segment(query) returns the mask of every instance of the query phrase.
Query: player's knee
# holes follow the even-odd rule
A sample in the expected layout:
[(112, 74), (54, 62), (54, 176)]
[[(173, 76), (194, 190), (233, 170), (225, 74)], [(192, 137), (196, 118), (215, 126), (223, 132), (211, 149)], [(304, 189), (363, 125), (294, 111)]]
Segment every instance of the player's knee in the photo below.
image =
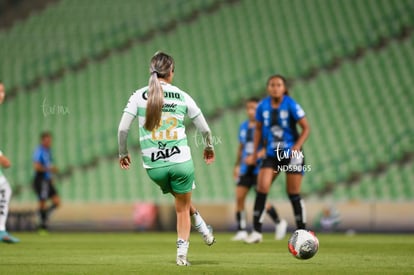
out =
[(267, 194), (269, 192), (270, 188), (270, 184), (262, 183), (264, 184), (261, 184), (257, 185), (256, 191), (262, 193)]
[(40, 199), (39, 202), (39, 208), (42, 209), (46, 209), (46, 200), (42, 199)]
[(301, 190), (300, 186), (288, 185), (286, 190), (288, 195), (295, 194), (299, 194), (300, 192), (300, 188)]
[(244, 204), (245, 198), (243, 197), (238, 197), (236, 200), (237, 207), (238, 209), (242, 209), (244, 208)]
[(57, 208), (61, 206), (61, 204), (60, 200), (55, 200), (57, 201), (53, 201), (54, 208)]
[(60, 197), (56, 196), (53, 196), (52, 198), (52, 202), (55, 208), (59, 207), (61, 204)]
[(176, 212), (179, 213), (183, 212), (190, 213), (191, 207), (191, 200), (188, 201), (188, 200), (181, 198), (183, 197), (176, 196), (176, 202), (175, 204)]

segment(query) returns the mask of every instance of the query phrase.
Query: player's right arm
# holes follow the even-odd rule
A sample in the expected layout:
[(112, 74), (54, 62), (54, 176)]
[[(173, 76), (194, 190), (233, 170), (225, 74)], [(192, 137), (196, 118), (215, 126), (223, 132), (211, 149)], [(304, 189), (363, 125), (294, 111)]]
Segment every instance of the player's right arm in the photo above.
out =
[(42, 151), (39, 149), (38, 149), (34, 152), (33, 157), (33, 167), (36, 172), (44, 172), (57, 173), (58, 171), (57, 167), (56, 166), (51, 164), (48, 166), (44, 165), (43, 157), (42, 155)]
[(262, 122), (258, 121), (256, 121), (256, 126), (254, 136), (254, 150), (252, 156), (252, 163), (256, 163), (258, 158), (258, 154), (259, 154), (258, 150), (260, 142), (262, 139)]
[(238, 180), (240, 171), (240, 165), (242, 158), (243, 144), (241, 143), (240, 142), (237, 151), (237, 155), (235, 165), (233, 172), (233, 176), (234, 180)]
[(0, 166), (3, 168), (9, 168), (11, 165), (11, 163), (9, 159), (5, 156), (4, 156), (2, 152), (0, 150)]
[(252, 156), (252, 163), (256, 163), (258, 158), (258, 151), (260, 143), (262, 140), (262, 136), (263, 136), (262, 132), (263, 122), (264, 120), (262, 111), (263, 107), (263, 100), (258, 106), (256, 110), (256, 116), (255, 114), (256, 122), (253, 141), (254, 143), (254, 148)]
[(47, 172), (48, 170), (47, 168), (43, 166), (40, 162), (34, 162), (33, 165), (35, 171), (38, 172)]
[(40, 162), (36, 161), (33, 164), (34, 170), (37, 172), (46, 172), (57, 173), (58, 171), (57, 167), (53, 165), (52, 165), (49, 167), (47, 167), (41, 164)]
[(47, 167), (43, 165), (39, 162), (34, 162), (33, 166), (35, 171), (38, 172), (47, 172), (56, 173), (58, 172), (58, 168), (56, 166), (52, 165), (49, 167)]
[(128, 134), (130, 127), (135, 117), (133, 116), (129, 113), (125, 112), (123, 115), (119, 124), (118, 131), (118, 139), (119, 159), (120, 167), (123, 169), (129, 169), (131, 162), (130, 156), (128, 152), (127, 146), (127, 142)]
[(118, 127), (118, 140), (119, 162), (121, 169), (129, 169), (131, 162), (130, 156), (127, 147), (127, 143), (128, 133), (133, 121), (137, 114), (138, 106), (137, 101), (135, 98), (136, 92), (130, 98), (125, 108)]

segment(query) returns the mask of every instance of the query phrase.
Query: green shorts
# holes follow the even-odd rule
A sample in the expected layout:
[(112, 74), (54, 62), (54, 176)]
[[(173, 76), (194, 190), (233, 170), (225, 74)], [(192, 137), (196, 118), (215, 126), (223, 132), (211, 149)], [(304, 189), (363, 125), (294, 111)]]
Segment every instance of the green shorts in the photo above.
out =
[(191, 191), (195, 188), (194, 179), (194, 165), (192, 160), (181, 163), (174, 164), (167, 166), (158, 168), (154, 168), (146, 169), (147, 173), (152, 180), (159, 186), (164, 194), (173, 192), (175, 193), (182, 194), (187, 193)]

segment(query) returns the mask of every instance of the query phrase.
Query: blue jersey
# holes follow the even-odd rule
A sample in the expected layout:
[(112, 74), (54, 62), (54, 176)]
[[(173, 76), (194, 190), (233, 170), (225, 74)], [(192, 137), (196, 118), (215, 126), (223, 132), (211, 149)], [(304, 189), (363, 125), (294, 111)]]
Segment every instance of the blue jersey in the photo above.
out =
[[(261, 159), (257, 159), (257, 165), (253, 166), (251, 166), (247, 165), (244, 161), (246, 157), (252, 154), (254, 150), (254, 134), (255, 126), (251, 127), (249, 127), (249, 121), (247, 120), (240, 125), (239, 132), (239, 141), (241, 145), (242, 143), (243, 148), (242, 153), (242, 157), (240, 165), (240, 175), (244, 175), (248, 173), (249, 169), (255, 169), (252, 171), (254, 175), (257, 175), (259, 170), (259, 166), (258, 164), (260, 163)], [(259, 145), (259, 150), (261, 149)]]
[(266, 155), (270, 157), (276, 157), (276, 150), (282, 151), (286, 151), (290, 150), (297, 140), (299, 136), (296, 126), (297, 121), (304, 117), (305, 113), (299, 104), (296, 103), (291, 97), (284, 95), (279, 107), (274, 109), (271, 104), (272, 98), (269, 96), (262, 100), (259, 104), (256, 111), (256, 120), (262, 123), (262, 137), (266, 144)]
[[(42, 166), (46, 167), (50, 167), (52, 164), (52, 158), (51, 154), (50, 149), (46, 148), (41, 145), (39, 145), (36, 149), (33, 155), (33, 162), (37, 162), (41, 164)], [(36, 172), (36, 174), (42, 174), (43, 179), (48, 180), (52, 179), (51, 178), (51, 173), (49, 172)]]

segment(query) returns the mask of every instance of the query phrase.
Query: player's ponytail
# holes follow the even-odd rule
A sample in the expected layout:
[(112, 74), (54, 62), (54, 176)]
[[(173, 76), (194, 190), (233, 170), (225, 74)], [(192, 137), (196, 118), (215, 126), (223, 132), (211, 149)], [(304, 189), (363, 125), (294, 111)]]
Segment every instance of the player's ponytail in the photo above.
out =
[(150, 75), (148, 89), (148, 94), (146, 112), (146, 118), (144, 126), (145, 130), (151, 131), (159, 127), (161, 121), (162, 109), (164, 102), (164, 96), (162, 87), (160, 82), (158, 78), (167, 78), (174, 68), (174, 62), (172, 57), (166, 54), (161, 52), (157, 52), (151, 59), (150, 70)]
[(148, 131), (151, 131), (159, 126), (161, 118), (163, 102), (163, 91), (160, 83), (158, 79), (156, 70), (152, 71), (149, 79), (149, 83), (147, 103), (146, 114), (146, 118), (144, 126)]

